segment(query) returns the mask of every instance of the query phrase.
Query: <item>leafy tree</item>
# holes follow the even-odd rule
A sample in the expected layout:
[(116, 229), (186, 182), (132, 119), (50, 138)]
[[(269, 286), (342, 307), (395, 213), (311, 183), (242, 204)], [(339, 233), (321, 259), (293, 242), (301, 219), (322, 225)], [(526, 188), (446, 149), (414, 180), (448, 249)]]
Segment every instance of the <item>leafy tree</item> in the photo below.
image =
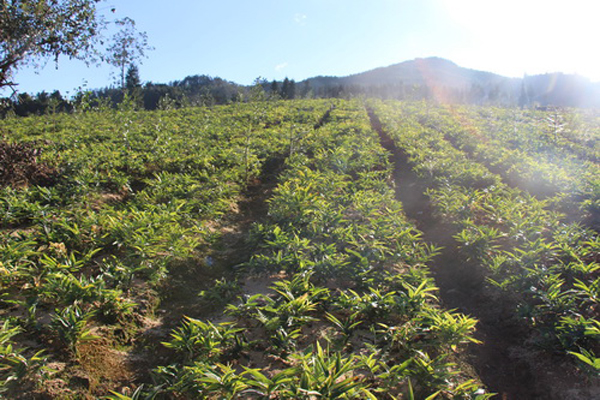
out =
[(70, 58), (80, 59), (88, 62), (94, 60), (97, 55), (95, 46), (99, 38), (98, 35), (104, 25), (103, 19), (98, 15), (97, 4), (102, 0), (0, 0), (0, 88), (15, 85), (12, 79), (14, 74), (17, 69), (26, 65), (37, 65), (52, 58), (57, 63), (61, 54)]
[(264, 88), (265, 81), (264, 78), (258, 77), (254, 80), (253, 85), (250, 89), (248, 96), (248, 100), (253, 102), (258, 101), (263, 101), (267, 100)]
[(107, 49), (107, 54), (105, 58), (106, 62), (119, 69), (119, 80), (121, 89), (126, 87), (126, 74), (127, 68), (136, 62), (141, 63), (141, 59), (145, 56), (145, 52), (153, 49), (148, 44), (147, 33), (137, 31), (135, 27), (135, 21), (128, 17), (115, 21), (116, 25), (122, 28), (113, 36)]

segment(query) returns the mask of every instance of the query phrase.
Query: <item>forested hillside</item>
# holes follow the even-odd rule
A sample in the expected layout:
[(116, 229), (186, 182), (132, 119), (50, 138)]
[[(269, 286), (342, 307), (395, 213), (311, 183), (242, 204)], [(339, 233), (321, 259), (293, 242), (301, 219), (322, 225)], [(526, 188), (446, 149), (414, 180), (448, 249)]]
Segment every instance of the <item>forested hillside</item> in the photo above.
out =
[(586, 108), (600, 107), (600, 85), (578, 75), (556, 73), (510, 78), (493, 73), (465, 68), (445, 59), (432, 57), (413, 60), (344, 77), (317, 76), (297, 82), (291, 79), (269, 81), (259, 76), (251, 86), (245, 86), (216, 77), (204, 75), (194, 75), (168, 83), (141, 82), (137, 66), (131, 66), (126, 77), (124, 88), (112, 87), (90, 90), (80, 89), (73, 98), (64, 97), (58, 90), (51, 93), (42, 92), (35, 95), (24, 93), (16, 94), (0, 102), (0, 115), (14, 113), (20, 116), (37, 115), (59, 111), (69, 112), (91, 102), (94, 107), (118, 108), (119, 104), (132, 102), (139, 109), (150, 110), (196, 106), (223, 105), (251, 100), (260, 100), (338, 98), (373, 98), (416, 101), (423, 100), (440, 104), (484, 105), (491, 106), (541, 108), (581, 107)]

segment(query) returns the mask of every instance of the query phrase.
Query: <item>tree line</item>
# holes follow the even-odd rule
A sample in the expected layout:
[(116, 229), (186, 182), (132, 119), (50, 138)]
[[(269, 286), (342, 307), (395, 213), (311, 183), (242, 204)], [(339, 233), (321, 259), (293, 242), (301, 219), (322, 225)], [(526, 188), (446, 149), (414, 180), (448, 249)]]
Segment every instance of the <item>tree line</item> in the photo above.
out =
[(69, 99), (57, 91), (51, 93), (43, 92), (33, 95), (22, 93), (0, 101), (0, 116), (12, 115), (23, 116), (61, 112), (71, 112), (85, 108), (119, 108), (125, 103), (137, 109), (151, 110), (201, 106), (223, 105), (238, 102), (283, 100), (317, 98), (340, 98), (347, 99), (359, 97), (401, 100), (426, 101), (441, 103), (531, 107), (545, 107), (549, 106), (568, 107), (586, 106), (582, 99), (595, 99), (590, 93), (571, 90), (567, 80), (561, 84), (559, 79), (551, 92), (547, 90), (547, 86), (543, 77), (526, 77), (519, 87), (510, 86), (473, 84), (470, 88), (462, 89), (402, 83), (375, 85), (343, 84), (311, 79), (297, 83), (292, 79), (286, 78), (281, 81), (257, 78), (253, 85), (245, 86), (216, 77), (196, 75), (168, 83), (142, 83), (137, 65), (131, 64), (123, 76), (123, 87), (115, 86), (81, 92)]
[[(199, 106), (210, 106), (260, 100), (288, 100), (307, 97), (307, 88), (296, 89), (295, 81), (286, 78), (282, 81), (275, 81), (268, 82), (259, 78), (255, 82), (253, 86), (244, 86), (220, 78), (203, 75), (188, 76), (184, 79), (166, 83), (140, 82), (138, 66), (131, 65), (124, 75), (123, 88), (114, 86), (79, 92), (70, 99), (57, 90), (51, 93), (43, 91), (34, 95), (22, 92), (9, 98), (0, 99), (0, 117), (12, 114), (19, 116), (38, 115), (59, 112), (71, 112), (85, 108), (117, 108), (122, 106), (124, 102), (137, 109), (152, 110)], [(256, 95), (258, 89), (260, 94)]]

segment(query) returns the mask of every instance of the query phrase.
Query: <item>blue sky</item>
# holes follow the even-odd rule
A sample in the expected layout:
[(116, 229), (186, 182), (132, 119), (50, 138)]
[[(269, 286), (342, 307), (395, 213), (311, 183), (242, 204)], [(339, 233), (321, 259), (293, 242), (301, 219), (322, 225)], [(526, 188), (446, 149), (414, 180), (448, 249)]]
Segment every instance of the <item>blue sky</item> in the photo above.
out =
[[(437, 56), (449, 59), (462, 66), (490, 71), (509, 76), (559, 71), (570, 73), (576, 72), (600, 82), (600, 58), (596, 43), (600, 36), (600, 25), (595, 20), (600, 13), (600, 4), (587, 0), (554, 1), (522, 0), (291, 0), (222, 0), (218, 1), (192, 0), (106, 0), (100, 6), (111, 18), (129, 16), (136, 21), (138, 29), (147, 32), (150, 44), (155, 48), (140, 67), (141, 80), (164, 83), (197, 74), (216, 76), (242, 84), (249, 84), (259, 76), (270, 80), (288, 77), (297, 81), (316, 75), (343, 76), (420, 57)], [(80, 62), (61, 59), (57, 70), (51, 61), (40, 72), (26, 67), (16, 75), (19, 91), (33, 92), (59, 90), (73, 94), (78, 87), (97, 88), (107, 86), (115, 82), (111, 67), (89, 68)], [(114, 6), (116, 13), (109, 13)]]

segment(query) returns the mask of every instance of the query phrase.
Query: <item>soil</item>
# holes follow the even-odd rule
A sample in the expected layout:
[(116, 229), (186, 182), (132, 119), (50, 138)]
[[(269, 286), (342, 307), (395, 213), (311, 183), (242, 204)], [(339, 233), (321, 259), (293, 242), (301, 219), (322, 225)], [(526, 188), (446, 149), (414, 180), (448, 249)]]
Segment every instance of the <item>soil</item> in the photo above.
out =
[(58, 177), (58, 171), (53, 167), (45, 163), (38, 160), (43, 150), (40, 144), (33, 142), (16, 143), (12, 144), (0, 139), (0, 187), (10, 186), (16, 187), (32, 185), (49, 186), (55, 183)]
[(379, 119), (373, 110), (367, 109), (372, 127), (378, 133), (382, 146), (390, 152), (390, 159), (393, 163), (396, 198), (402, 202), (405, 213), (423, 233), (424, 240), (442, 249), (429, 266), (439, 289), (439, 296), (443, 306), (471, 316), (479, 320), (474, 337), (483, 343), (468, 346), (464, 362), (471, 365), (474, 371), (490, 392), (495, 393), (503, 400), (555, 400), (600, 398), (600, 382), (579, 372), (564, 355), (552, 354), (537, 347), (532, 343), (535, 339), (534, 332), (525, 324), (514, 316), (515, 302), (504, 293), (498, 293), (486, 284), (484, 273), (478, 265), (471, 264), (462, 259), (456, 242), (452, 236), (455, 232), (454, 228), (435, 217), (429, 199), (425, 194), (426, 183), (413, 172), (406, 154), (396, 147), (393, 141), (383, 129)]

